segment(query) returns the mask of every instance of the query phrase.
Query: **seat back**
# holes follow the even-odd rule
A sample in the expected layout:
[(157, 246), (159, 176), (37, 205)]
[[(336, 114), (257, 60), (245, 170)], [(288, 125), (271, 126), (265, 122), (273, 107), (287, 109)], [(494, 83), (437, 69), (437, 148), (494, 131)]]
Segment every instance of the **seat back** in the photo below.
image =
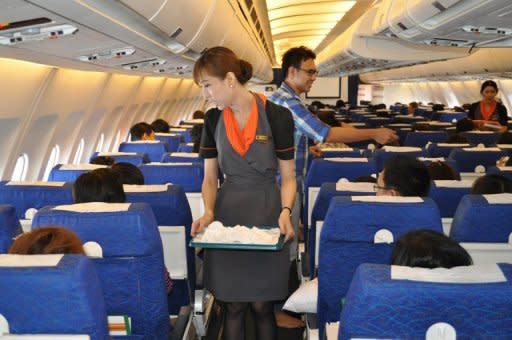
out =
[(465, 137), (471, 144), (483, 144), (486, 146), (491, 146), (496, 144), (496, 143), (499, 139), (501, 135), (499, 132), (487, 131), (469, 131), (465, 132), (462, 132), (461, 135)]
[[(512, 332), (512, 319), (508, 317), (512, 303), (512, 264), (479, 265), (463, 267), (430, 269), (371, 264), (363, 264), (357, 270), (348, 292), (340, 319), (339, 339), (370, 338), (413, 339), (438, 339), (507, 338)], [(465, 275), (466, 279), (454, 281), (445, 277), (453, 274)], [(424, 273), (444, 282), (425, 281), (423, 277)]]
[(187, 163), (150, 163), (142, 165), (139, 168), (143, 174), (146, 184), (162, 184), (169, 183), (178, 184), (182, 186), (185, 192), (201, 192), (201, 188), (204, 175), (204, 169), (202, 164), (189, 162)]
[(482, 166), (481, 172), (485, 172), (489, 166), (490, 167), (495, 166), (497, 160), (504, 156), (506, 156), (506, 152), (501, 150), (497, 148), (464, 148), (460, 149), (455, 149), (451, 151), (448, 159), (454, 160), (457, 164), (460, 172), (479, 172), (478, 167)]
[(169, 147), (167, 143), (159, 141), (132, 141), (128, 142), (124, 142), (119, 145), (119, 152), (128, 152), (145, 153), (148, 157), (151, 162), (160, 162), (164, 153), (169, 152)]
[(101, 156), (110, 157), (114, 159), (116, 163), (124, 162), (132, 164), (136, 166), (144, 163), (148, 163), (149, 161), (148, 155), (144, 153), (130, 152), (95, 152), (91, 155), (90, 160), (96, 157)]
[(189, 162), (202, 164), (204, 163), (204, 159), (200, 157), (198, 153), (188, 152), (174, 152), (170, 153), (165, 153), (162, 159), (162, 163), (178, 163)]
[(188, 143), (192, 142), (191, 133), (190, 135), (191, 128), (177, 127), (171, 127), (170, 129), (170, 133), (181, 135), (183, 142)]
[(437, 204), (442, 218), (450, 218), (454, 216), (458, 205), (463, 196), (470, 193), (473, 181), (469, 180), (456, 181), (448, 180), (437, 180), (432, 182), (429, 195)]
[(74, 182), (81, 174), (97, 169), (102, 168), (106, 168), (106, 165), (100, 165), (84, 163), (85, 164), (58, 164), (54, 166), (50, 172), (49, 176), (48, 181), (67, 182)]
[(0, 204), (0, 253), (6, 253), (10, 247), (12, 243), (14, 238), (22, 232), (21, 226), (18, 218), (16, 215), (16, 209), (10, 205)]
[(511, 241), (512, 225), (511, 221), (512, 213), (512, 194), (496, 194), (492, 195), (465, 195), (461, 200), (455, 214), (450, 233), (450, 237), (459, 242), (496, 242), (507, 243)]
[(0, 318), (5, 318), (9, 329), (7, 333), (15, 335), (28, 334), (64, 334), (69, 335), (84, 334), (89, 335), (91, 340), (103, 340), (108, 338), (107, 316), (100, 282), (93, 264), (85, 256), (73, 255), (0, 255)]
[(320, 236), (320, 246), (318, 270), (319, 287), (318, 306), (318, 315), (319, 327), (322, 331), (324, 323), (338, 320), (341, 307), (340, 301), (345, 295), (357, 266), (364, 262), (375, 263), (389, 263), (394, 242), (403, 234), (413, 230), (424, 228), (442, 232), (441, 220), (437, 206), (430, 198), (410, 197), (374, 196), (354, 196), (350, 197), (334, 197), (331, 201)]
[(494, 166), (488, 168), (487, 173), (492, 174), (499, 174), (508, 178), (511, 180), (512, 180), (512, 166)]
[(450, 143), (430, 143), (426, 148), (426, 153), (428, 157), (448, 157), (450, 153), (453, 149), (456, 149), (467, 148), (471, 146), (469, 143), (460, 143), (456, 144)]
[(423, 149), (416, 147), (392, 147), (386, 146), (376, 151), (375, 150), (373, 158), (376, 164), (377, 171), (380, 172), (383, 168), (385, 161), (390, 158), (400, 155), (407, 155), (415, 158), (422, 157), (424, 153)]
[[(194, 291), (195, 287), (195, 262), (194, 249), (188, 246), (191, 239), (190, 235), (191, 231), (192, 217), (190, 207), (184, 191), (182, 187), (178, 185), (124, 185), (124, 189), (126, 194), (126, 200), (131, 203), (144, 202), (150, 205), (152, 209), (158, 224), (164, 252), (164, 262), (171, 275), (175, 284), (180, 280), (185, 280), (188, 289), (181, 295), (173, 291), (172, 298), (173, 302), (179, 306), (190, 305), (190, 292)], [(177, 314), (177, 311), (168, 311), (172, 314)]]
[(404, 142), (404, 146), (420, 147), (421, 148), (425, 147), (429, 142), (434, 143), (441, 143), (446, 141), (449, 137), (447, 131), (412, 131), (407, 134)]
[(168, 336), (169, 325), (164, 278), (164, 269), (162, 245), (155, 218), (150, 206), (144, 203), (128, 203), (114, 204), (94, 202), (64, 206), (46, 207), (40, 210), (33, 219), (33, 228), (39, 228), (49, 224), (60, 225), (75, 232), (84, 243), (91, 241), (98, 243), (102, 247), (103, 257), (93, 260), (102, 285), (108, 315), (128, 315), (132, 322), (132, 334), (148, 339), (162, 339)]
[(179, 144), (183, 141), (183, 137), (179, 134), (173, 133), (155, 133), (155, 139), (168, 144), (168, 152), (175, 152), (178, 150)]
[(7, 181), (0, 181), (0, 204), (11, 204), (16, 208), (17, 219), (25, 219), (25, 215), (28, 209), (39, 209), (45, 206), (52, 205), (70, 204), (73, 202), (72, 195), (72, 189), (73, 183), (57, 182), (29, 182)]
[(178, 152), (189, 153), (193, 152), (194, 143), (190, 142), (188, 143), (180, 143), (179, 147), (178, 148)]

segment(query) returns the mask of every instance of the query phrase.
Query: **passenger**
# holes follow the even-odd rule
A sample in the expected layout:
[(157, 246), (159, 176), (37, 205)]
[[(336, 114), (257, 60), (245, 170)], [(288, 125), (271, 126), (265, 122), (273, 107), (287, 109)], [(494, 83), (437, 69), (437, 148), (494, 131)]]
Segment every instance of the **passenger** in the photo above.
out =
[(448, 163), (440, 161), (431, 162), (427, 167), (431, 178), (431, 180), (460, 180), (460, 176)]
[(337, 120), (333, 111), (320, 111), (317, 113), (317, 117), (323, 122), (328, 125), (332, 127), (339, 127), (343, 125)]
[(470, 131), (474, 130), (475, 127), (473, 122), (471, 119), (467, 118), (463, 118), (463, 119), (458, 120), (456, 124), (456, 132), (458, 133)]
[(508, 178), (502, 175), (498, 174), (488, 174), (479, 178), (474, 181), (471, 191), (471, 194), (481, 195), (492, 194), (508, 193), (512, 193), (512, 181)]
[(340, 100), (337, 100), (335, 106), (335, 110), (338, 111), (341, 109), (345, 108), (345, 101), (342, 100), (342, 99), (338, 99)]
[(147, 140), (155, 140), (155, 136), (153, 128), (148, 124), (144, 122), (140, 122), (132, 126), (130, 130), (131, 138), (132, 141)]
[[(288, 110), (269, 101), (261, 95), (249, 92), (245, 85), (252, 76), (252, 67), (248, 62), (241, 60), (230, 50), (224, 47), (214, 47), (205, 51), (195, 63), (193, 74), (195, 82), (202, 87), (206, 99), (217, 106), (206, 113), (199, 154), (205, 159), (205, 171), (202, 194), (205, 202), (205, 214), (192, 224), (192, 236), (198, 234), (215, 219), (227, 226), (241, 225), (252, 226), (274, 225), (279, 227), (286, 240), (294, 239), (294, 232), (291, 222), (291, 208), (295, 200), (296, 186), (293, 157), (293, 118)], [(289, 244), (285, 243), (282, 250), (269, 252), (242, 250), (227, 250), (205, 249), (204, 262), (204, 286), (220, 301), (225, 302), (226, 310), (224, 333), (227, 340), (244, 338), (245, 314), (248, 308), (252, 309), (258, 339), (276, 339), (277, 332), (272, 301), (284, 299), (288, 293), (288, 276), (290, 263)], [(218, 192), (217, 187), (219, 165), (226, 178)], [(281, 175), (281, 191), (275, 181), (277, 170)]]
[(482, 83), (480, 93), (482, 96), (482, 100), (471, 105), (468, 114), (468, 118), (486, 123), (493, 123), (498, 125), (501, 125), (500, 132), (505, 132), (507, 129), (507, 121), (508, 119), (506, 107), (500, 103), (497, 102), (496, 97), (498, 93), (498, 88), (496, 82), (488, 80)]
[(136, 166), (130, 163), (122, 162), (113, 165), (111, 168), (121, 183), (121, 184), (144, 185), (144, 177), (140, 169)]
[(203, 128), (203, 125), (193, 125), (195, 126), (191, 129), (190, 134), (192, 141), (193, 145), (193, 149), (192, 152), (197, 153), (199, 152), (200, 148), (201, 137)]
[(381, 144), (385, 144), (398, 140), (397, 136), (392, 130), (384, 128), (376, 129), (359, 129), (340, 127), (330, 127), (322, 122), (310, 112), (302, 101), (300, 95), (310, 90), (312, 85), (316, 79), (318, 72), (314, 61), (316, 57), (315, 53), (307, 47), (302, 46), (289, 49), (283, 56), (282, 61), (282, 72), (284, 80), (279, 88), (269, 99), (275, 103), (283, 106), (289, 109), (294, 116), (295, 128), (296, 168), (297, 175), (301, 175), (304, 173), (306, 164), (305, 160), (308, 149), (307, 138), (309, 138), (317, 143), (321, 143), (325, 142), (336, 143), (342, 142), (347, 143), (372, 139)]
[(161, 119), (157, 119), (151, 123), (151, 127), (155, 133), (169, 133), (170, 126), (169, 125), (165, 120)]
[(203, 119), (205, 118), (205, 114), (204, 112), (200, 110), (196, 110), (193, 114), (192, 119)]
[(75, 233), (67, 229), (56, 226), (49, 226), (37, 229), (23, 234), (15, 239), (8, 252), (10, 254), (28, 255), (45, 254), (85, 254), (81, 241)]
[(355, 179), (354, 182), (372, 183), (376, 183), (377, 181), (378, 180), (374, 177), (370, 175), (365, 175), (367, 176), (360, 176)]
[(417, 196), (424, 197), (428, 195), (430, 186), (430, 176), (427, 168), (424, 163), (411, 156), (400, 155), (389, 159), (385, 162), (384, 167), (378, 177), (376, 186), (375, 187), (377, 196)]
[(424, 229), (420, 229), (403, 234), (398, 240), (392, 252), (391, 263), (393, 265), (428, 268), (450, 268), (460, 266), (469, 266), (473, 264), (472, 258), (464, 248), (455, 241), (443, 234), (432, 230)]
[(122, 203), (126, 201), (126, 197), (122, 185), (117, 176), (111, 169), (105, 169), (97, 169), (83, 174), (79, 176), (73, 185), (73, 198), (75, 203), (97, 202), (116, 203)]
[(110, 166), (114, 164), (115, 163), (115, 159), (111, 157), (107, 156), (97, 156), (93, 158), (92, 158), (89, 163), (91, 164), (104, 165)]
[(407, 115), (410, 116), (414, 116), (416, 113), (417, 108), (418, 110), (418, 103), (414, 102), (411, 102), (410, 102), (408, 107), (407, 105)]

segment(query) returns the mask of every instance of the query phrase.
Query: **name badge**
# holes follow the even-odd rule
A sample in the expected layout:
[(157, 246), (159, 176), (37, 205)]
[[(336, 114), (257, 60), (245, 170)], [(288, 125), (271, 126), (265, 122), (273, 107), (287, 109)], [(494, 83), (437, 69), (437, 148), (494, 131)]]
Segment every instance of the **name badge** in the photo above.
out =
[(256, 141), (264, 143), (267, 143), (269, 139), (269, 136), (263, 135), (256, 135), (255, 138)]

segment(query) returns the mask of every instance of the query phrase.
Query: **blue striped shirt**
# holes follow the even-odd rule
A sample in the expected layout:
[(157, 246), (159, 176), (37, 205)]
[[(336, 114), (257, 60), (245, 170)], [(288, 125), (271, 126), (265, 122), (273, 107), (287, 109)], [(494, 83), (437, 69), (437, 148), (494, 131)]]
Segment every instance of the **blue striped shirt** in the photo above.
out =
[(293, 116), (295, 128), (294, 138), (295, 146), (296, 173), (301, 176), (304, 174), (308, 147), (307, 139), (309, 138), (316, 142), (323, 142), (329, 133), (330, 127), (321, 121), (309, 111), (298, 94), (283, 81), (280, 87), (275, 93), (267, 99), (277, 104), (283, 106), (289, 109)]

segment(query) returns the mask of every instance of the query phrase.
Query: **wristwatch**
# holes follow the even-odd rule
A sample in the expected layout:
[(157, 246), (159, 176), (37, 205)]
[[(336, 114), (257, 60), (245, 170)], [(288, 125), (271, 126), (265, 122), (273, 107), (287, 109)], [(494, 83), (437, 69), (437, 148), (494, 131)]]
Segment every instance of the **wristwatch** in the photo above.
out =
[(281, 212), (286, 209), (289, 211), (289, 216), (292, 217), (292, 209), (289, 207), (284, 206), (284, 207), (281, 208)]

